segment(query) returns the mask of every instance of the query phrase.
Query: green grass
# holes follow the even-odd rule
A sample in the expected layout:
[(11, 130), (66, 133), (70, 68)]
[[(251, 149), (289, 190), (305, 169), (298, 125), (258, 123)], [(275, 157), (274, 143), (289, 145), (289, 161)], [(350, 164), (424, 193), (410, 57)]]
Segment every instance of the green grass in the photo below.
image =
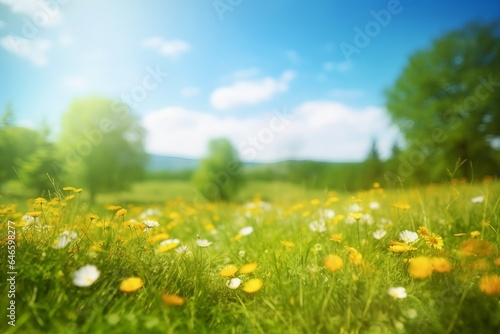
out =
[[(480, 282), (486, 275), (499, 275), (499, 216), (500, 184), (457, 184), (388, 191), (376, 189), (356, 194), (337, 194), (303, 189), (286, 183), (248, 183), (234, 203), (192, 203), (193, 189), (186, 183), (145, 182), (137, 185), (129, 192), (99, 196), (97, 205), (91, 208), (86, 204), (85, 191), (66, 201), (70, 191), (59, 193), (60, 200), (37, 206), (20, 200), (8, 207), (9, 196), (2, 197), (0, 235), (5, 242), (8, 220), (16, 222), (16, 327), (9, 327), (4, 313), (0, 325), (1, 333), (381, 333), (396, 333), (497, 332), (500, 327), (500, 309), (499, 296), (485, 294), (480, 288)], [(428, 246), (422, 236), (413, 245), (416, 250), (402, 254), (390, 253), (388, 248), (392, 240), (399, 240), (399, 233), (404, 230), (415, 231), (423, 225), (444, 239), (444, 248), (440, 250)], [(420, 279), (410, 276), (407, 259), (419, 256), (445, 258), (452, 266), (451, 271), (442, 273), (434, 271), (431, 276)], [(234, 274), (244, 282), (237, 290), (229, 289), (219, 271), (229, 265), (241, 266), (257, 261), (257, 270), (248, 274)], [(100, 277), (89, 287), (78, 287), (73, 284), (73, 272), (89, 263), (100, 269)], [(174, 249), (159, 254), (159, 241), (151, 238), (165, 232), (189, 248), (192, 254), (180, 254)], [(154, 208), (153, 217), (161, 225), (144, 232), (124, 223), (133, 219), (142, 220), (141, 213)], [(118, 288), (123, 280), (133, 276), (142, 278), (144, 286), (135, 292), (125, 293)], [(60, 232), (74, 230), (79, 236), (66, 247), (58, 249), (52, 247)], [(22, 216), (28, 211), (41, 211), (39, 231), (34, 224), (22, 227)], [(353, 224), (346, 222), (355, 203), (359, 203), (363, 214), (370, 214), (371, 223), (364, 218)], [(342, 269), (331, 272), (324, 264), (328, 254), (338, 255), (343, 261)], [(264, 284), (256, 293), (246, 293), (241, 286), (251, 278), (260, 278)], [(182, 297), (186, 302), (181, 306), (165, 305), (161, 296), (168, 293)], [(406, 287), (407, 298), (395, 299), (388, 294), (389, 287)], [(123, 205), (128, 210), (123, 218), (104, 208), (109, 204)], [(0, 309), (6, 314), (8, 287), (1, 284)], [(326, 232), (311, 231), (310, 223), (324, 219)], [(383, 227), (388, 234), (380, 240), (374, 239), (372, 233)], [(209, 247), (201, 248), (196, 245), (197, 237), (214, 242)], [(253, 233), (238, 237), (238, 231), (245, 226), (253, 226)], [(342, 242), (330, 241), (330, 234), (342, 233)], [(363, 255), (359, 263), (351, 263), (352, 252)], [(474, 196), (484, 196), (484, 202), (475, 204), (470, 201)], [(248, 204), (257, 192), (266, 202), (254, 201)], [(3, 241), (1, 255), (7, 259), (7, 244)], [(334, 210), (335, 217), (325, 217), (325, 210)], [(4, 283), (8, 269), (4, 264), (1, 278)], [(100, 219), (89, 220), (88, 213), (98, 214)], [(293, 248), (284, 247), (281, 241), (293, 242)], [(374, 201), (380, 204), (379, 210), (369, 208)], [(471, 231), (480, 231), (480, 236), (470, 237)], [(460, 232), (467, 233), (461, 237), (453, 235)]]

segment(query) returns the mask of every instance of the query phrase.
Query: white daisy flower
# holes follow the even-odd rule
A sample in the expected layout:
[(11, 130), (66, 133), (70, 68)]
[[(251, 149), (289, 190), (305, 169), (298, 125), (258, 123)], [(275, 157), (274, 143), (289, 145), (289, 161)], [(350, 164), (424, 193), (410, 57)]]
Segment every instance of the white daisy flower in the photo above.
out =
[(388, 232), (382, 229), (380, 229), (373, 232), (373, 237), (378, 240), (382, 239), (387, 233)]
[(403, 231), (399, 234), (400, 239), (407, 244), (415, 242), (418, 238), (418, 234), (415, 232), (407, 230)]
[(73, 284), (80, 287), (86, 287), (91, 285), (98, 279), (100, 275), (100, 271), (93, 265), (86, 265), (76, 270), (73, 274), (74, 278), (73, 279)]
[(394, 298), (401, 299), (403, 299), (407, 297), (406, 289), (403, 287), (392, 287), (388, 289), (388, 294)]
[(477, 197), (473, 197), (471, 200), (471, 202), (475, 204), (482, 203), (484, 200), (484, 196), (475, 196)]
[(238, 233), (243, 236), (247, 236), (253, 233), (254, 229), (252, 226), (248, 226), (241, 228)]
[(235, 289), (237, 289), (241, 284), (241, 279), (237, 278), (232, 278), (226, 282), (227, 287), (234, 290)]
[(213, 243), (211, 242), (206, 239), (198, 239), (197, 238), (196, 243), (198, 246), (203, 248), (208, 247)]

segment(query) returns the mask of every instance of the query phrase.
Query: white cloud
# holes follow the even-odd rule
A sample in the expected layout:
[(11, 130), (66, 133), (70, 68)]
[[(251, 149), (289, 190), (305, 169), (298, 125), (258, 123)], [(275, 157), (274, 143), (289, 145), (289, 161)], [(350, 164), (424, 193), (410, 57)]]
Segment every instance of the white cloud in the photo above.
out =
[(5, 22), (1, 20), (0, 21), (0, 29), (4, 27), (5, 26)]
[(149, 48), (155, 49), (159, 51), (163, 55), (174, 58), (181, 54), (186, 52), (190, 50), (191, 46), (186, 42), (178, 39), (174, 40), (167, 41), (160, 37), (151, 37), (143, 41), (143, 46)]
[(229, 86), (221, 87), (218, 88), (211, 94), (210, 101), (213, 107), (220, 110), (225, 110), (246, 105), (256, 104), (270, 99), (278, 93), (287, 91), (289, 82), (294, 78), (295, 74), (291, 71), (285, 71), (280, 78), (276, 79), (269, 77), (254, 81), (238, 81)]
[(226, 137), (239, 149), (240, 157), (246, 161), (276, 161), (288, 159), (309, 159), (339, 161), (354, 161), (364, 159), (369, 151), (372, 138), (377, 138), (382, 156), (387, 156), (397, 133), (395, 129), (388, 126), (387, 112), (382, 108), (374, 107), (355, 109), (340, 103), (331, 101), (308, 101), (291, 110), (290, 114), (275, 112), (271, 112), (258, 116), (252, 116), (241, 119), (224, 114), (217, 115), (176, 107), (169, 107), (146, 114), (143, 119), (143, 123), (148, 133), (146, 148), (150, 153), (195, 157), (200, 157), (206, 154), (206, 147), (209, 140), (218, 137)]
[(191, 86), (190, 87), (186, 87), (182, 88), (180, 92), (181, 96), (186, 97), (186, 98), (193, 97), (199, 95), (200, 91), (200, 89), (199, 87)]
[(345, 72), (350, 70), (352, 66), (352, 63), (347, 61), (343, 61), (345, 62), (336, 62), (338, 63), (332, 62), (327, 62), (323, 64), (323, 69), (328, 72), (333, 71), (341, 72)]
[(64, 46), (69, 46), (73, 44), (74, 43), (73, 36), (70, 34), (66, 32), (61, 32), (58, 37), (58, 41), (59, 45)]
[(12, 53), (16, 55), (29, 60), (34, 64), (38, 66), (44, 66), (47, 62), (47, 58), (46, 54), (51, 47), (51, 42), (47, 40), (43, 39), (35, 38), (30, 40), (10, 35), (4, 37), (0, 40), (0, 44), (3, 48)]

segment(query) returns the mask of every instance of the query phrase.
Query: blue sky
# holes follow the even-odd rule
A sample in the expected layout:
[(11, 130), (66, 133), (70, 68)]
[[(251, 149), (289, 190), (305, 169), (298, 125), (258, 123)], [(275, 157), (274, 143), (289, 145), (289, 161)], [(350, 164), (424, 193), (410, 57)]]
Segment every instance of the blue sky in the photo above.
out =
[[(74, 98), (97, 94), (129, 103), (148, 132), (146, 147), (150, 153), (200, 158), (205, 152), (208, 139), (215, 137), (227, 137), (234, 143), (244, 160), (273, 161), (291, 158), (336, 161), (356, 161), (366, 156), (372, 139), (377, 138), (380, 151), (386, 157), (399, 131), (391, 126), (384, 105), (383, 91), (395, 81), (413, 52), (430, 46), (432, 40), (473, 20), (487, 22), (500, 17), (500, 5), (494, 0), (466, 1), (396, 0), (384, 1), (292, 1), (208, 0), (156, 1), (0, 0), (0, 108), (11, 102), (19, 124), (35, 128), (45, 119), (51, 125), (55, 138), (60, 130), (60, 118)], [(366, 40), (359, 36), (359, 30), (368, 35)]]

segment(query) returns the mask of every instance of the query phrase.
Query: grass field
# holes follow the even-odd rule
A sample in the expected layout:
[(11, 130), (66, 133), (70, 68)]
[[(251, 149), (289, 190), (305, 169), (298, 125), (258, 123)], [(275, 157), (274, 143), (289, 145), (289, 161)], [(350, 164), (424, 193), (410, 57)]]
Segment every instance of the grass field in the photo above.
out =
[(500, 331), (500, 237), (499, 233), (500, 183), (488, 181), (472, 185), (458, 181), (447, 185), (437, 185), (405, 190), (385, 190), (379, 187), (355, 194), (307, 190), (285, 183), (249, 183), (234, 203), (191, 203), (196, 193), (188, 184), (151, 182), (138, 185), (129, 192), (98, 197), (98, 203), (90, 208), (86, 203), (85, 189), (62, 189), (51, 197), (21, 201), (5, 195), (1, 198), (2, 282), (0, 307), (3, 311), (0, 332), (5, 333), (432, 333), (495, 333)]

